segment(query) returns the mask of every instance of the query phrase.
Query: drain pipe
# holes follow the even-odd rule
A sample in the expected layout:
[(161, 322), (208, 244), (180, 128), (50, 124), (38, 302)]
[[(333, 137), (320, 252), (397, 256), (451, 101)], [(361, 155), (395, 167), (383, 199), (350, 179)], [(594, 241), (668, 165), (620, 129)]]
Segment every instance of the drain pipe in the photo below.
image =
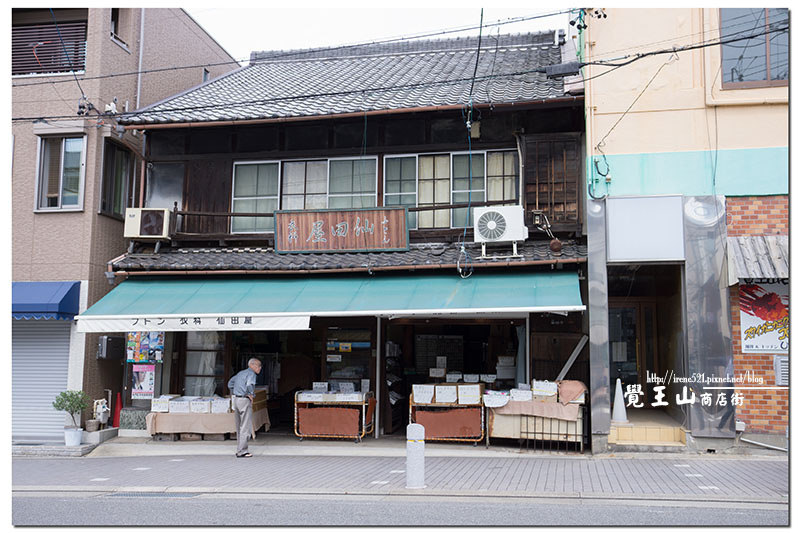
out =
[(743, 438), (739, 437), (739, 441), (770, 449), (784, 452), (788, 452), (788, 449), (783, 448), (763, 443)]

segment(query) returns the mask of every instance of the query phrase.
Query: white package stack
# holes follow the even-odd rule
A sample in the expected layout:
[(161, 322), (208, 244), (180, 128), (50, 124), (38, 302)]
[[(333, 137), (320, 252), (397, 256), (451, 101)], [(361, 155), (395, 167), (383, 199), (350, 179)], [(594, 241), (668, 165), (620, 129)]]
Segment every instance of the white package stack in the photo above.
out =
[(308, 391), (301, 391), (297, 396), (297, 402), (321, 402), (323, 399), (323, 393), (319, 393)]
[(453, 386), (435, 386), (435, 399), (436, 403), (457, 403), (457, 387)]
[(190, 411), (193, 413), (211, 413), (211, 404), (212, 400), (208, 398), (201, 398), (190, 401)]
[(169, 413), (191, 413), (191, 399), (188, 397), (178, 397), (170, 399), (169, 404)]
[(463, 379), (465, 383), (477, 383), (479, 380), (479, 375), (477, 374), (463, 374)]
[(429, 377), (434, 378), (444, 378), (446, 373), (446, 369), (442, 368), (430, 368), (429, 371)]
[(493, 383), (497, 380), (497, 375), (495, 374), (480, 374), (480, 381), (486, 383)]
[(432, 402), (433, 398), (434, 390), (434, 385), (429, 385), (415, 384), (412, 386), (413, 390), (413, 394), (414, 402), (420, 404), (428, 404)]
[(211, 399), (211, 413), (226, 413), (230, 412), (231, 408), (231, 401), (230, 397), (225, 398), (215, 397)]
[(552, 382), (545, 380), (533, 380), (533, 385), (532, 389), (534, 395), (541, 396), (549, 396), (556, 395), (558, 386), (556, 382)]
[(471, 405), (480, 404), (481, 400), (481, 386), (476, 384), (474, 385), (458, 385), (458, 403), (462, 405)]
[(511, 389), (510, 393), (510, 397), (511, 401), (530, 401), (534, 398), (531, 390)]
[(463, 377), (461, 372), (450, 372), (446, 374), (446, 382), (449, 383), (455, 383), (459, 382), (462, 378)]
[(169, 404), (170, 400), (179, 397), (176, 395), (172, 395), (168, 394), (166, 395), (162, 395), (158, 398), (153, 398), (151, 401), (151, 412), (169, 412)]

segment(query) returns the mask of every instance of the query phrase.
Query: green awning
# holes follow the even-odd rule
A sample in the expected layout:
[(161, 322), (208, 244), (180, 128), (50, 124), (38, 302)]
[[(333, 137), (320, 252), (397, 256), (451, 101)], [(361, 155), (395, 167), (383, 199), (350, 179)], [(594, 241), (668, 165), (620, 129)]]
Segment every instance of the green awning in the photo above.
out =
[(390, 318), (416, 316), (498, 316), (521, 317), (530, 312), (559, 312), (584, 311), (576, 272), (511, 273), (478, 271), (466, 279), (454, 274), (346, 276), (271, 277), (132, 279), (123, 282), (77, 318), (79, 331), (87, 332), (213, 330), (245, 329), (272, 330), (307, 329), (310, 316), (378, 316)]

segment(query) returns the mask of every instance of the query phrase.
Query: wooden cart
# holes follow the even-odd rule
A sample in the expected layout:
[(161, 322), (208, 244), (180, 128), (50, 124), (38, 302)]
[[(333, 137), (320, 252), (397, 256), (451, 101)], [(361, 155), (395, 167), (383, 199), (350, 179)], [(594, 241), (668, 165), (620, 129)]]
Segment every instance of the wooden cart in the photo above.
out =
[(425, 427), (425, 441), (444, 441), (473, 442), (476, 446), (484, 437), (484, 427), (485, 409), (482, 401), (478, 404), (438, 403), (416, 403), (412, 393), (409, 399), (409, 423), (419, 423)]
[[(323, 438), (353, 439), (358, 443), (366, 435), (374, 432), (374, 416), (376, 401), (372, 392), (361, 395), (361, 401), (345, 401), (335, 400), (336, 394), (326, 393), (314, 394), (307, 391), (297, 391), (295, 395), (294, 410), (294, 432), (301, 440), (306, 437)], [(301, 397), (319, 396), (323, 399), (305, 400)]]

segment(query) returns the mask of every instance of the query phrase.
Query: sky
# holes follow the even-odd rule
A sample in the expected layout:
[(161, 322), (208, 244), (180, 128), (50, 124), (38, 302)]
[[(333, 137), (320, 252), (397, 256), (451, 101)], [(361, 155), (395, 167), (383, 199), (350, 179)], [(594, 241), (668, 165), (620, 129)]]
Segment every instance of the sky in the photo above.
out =
[[(183, 7), (207, 32), (237, 60), (248, 61), (251, 51), (296, 49), (358, 43), (456, 28), (480, 25), (481, 7), (441, 8), (376, 8), (360, 7), (338, 8), (250, 8), (244, 7), (224, 8), (209, 6)], [(507, 24), (484, 29), (484, 33), (515, 33), (567, 28), (569, 19), (567, 13), (544, 18)], [(503, 21), (513, 18), (552, 13), (566, 9), (555, 4), (551, 7), (537, 6), (528, 2), (527, 7), (511, 8), (498, 8), (488, 7), (484, 9), (484, 23)], [(479, 30), (475, 29), (468, 32), (449, 34), (445, 37), (477, 35)]]

